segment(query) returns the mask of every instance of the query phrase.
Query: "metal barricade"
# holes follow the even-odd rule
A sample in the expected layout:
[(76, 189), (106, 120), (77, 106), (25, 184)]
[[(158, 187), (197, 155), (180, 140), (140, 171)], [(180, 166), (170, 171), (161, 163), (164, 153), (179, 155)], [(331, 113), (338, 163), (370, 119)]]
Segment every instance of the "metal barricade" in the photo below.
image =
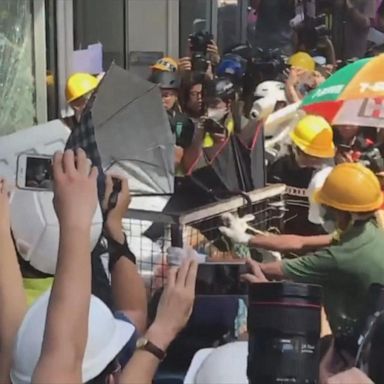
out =
[[(277, 233), (283, 230), (283, 219), (285, 210), (285, 185), (273, 185), (248, 193), (249, 201), (241, 196), (231, 198), (207, 205), (195, 210), (176, 214), (164, 213), (134, 209), (129, 209), (123, 223), (129, 246), (136, 256), (138, 269), (143, 277), (150, 293), (164, 285), (167, 267), (166, 257), (167, 249), (171, 246), (194, 248), (198, 253), (206, 255), (208, 261), (224, 261), (228, 262), (251, 256), (257, 259), (263, 256), (249, 250), (248, 247), (234, 244), (222, 235), (218, 229), (222, 224), (221, 216), (225, 213), (236, 213), (240, 216), (247, 214), (253, 214), (255, 219), (248, 224), (259, 230)], [(147, 236), (150, 231), (152, 235), (151, 239)]]

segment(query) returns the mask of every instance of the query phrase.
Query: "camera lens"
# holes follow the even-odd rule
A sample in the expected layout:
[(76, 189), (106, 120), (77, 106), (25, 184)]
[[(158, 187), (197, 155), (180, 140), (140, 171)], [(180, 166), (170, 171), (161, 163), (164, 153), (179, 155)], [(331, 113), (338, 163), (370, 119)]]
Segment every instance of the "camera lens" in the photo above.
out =
[(277, 383), (318, 384), (319, 357), (317, 348), (320, 337), (322, 291), (320, 286), (284, 282), (282, 283), (262, 283), (251, 285), (249, 292), (249, 307), (248, 318), (249, 344), (248, 367), (247, 372), (250, 384), (273, 384)]

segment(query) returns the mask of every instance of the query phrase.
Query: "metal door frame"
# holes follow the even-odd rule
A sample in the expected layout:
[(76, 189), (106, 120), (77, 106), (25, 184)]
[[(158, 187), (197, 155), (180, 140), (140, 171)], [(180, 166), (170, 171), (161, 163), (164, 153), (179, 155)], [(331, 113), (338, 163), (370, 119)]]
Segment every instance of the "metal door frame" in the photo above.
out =
[(48, 116), (47, 105), (46, 62), (46, 43), (45, 20), (45, 0), (32, 0), (32, 16), (33, 24), (32, 22), (33, 34), (33, 58), (35, 85), (35, 97), (36, 119), (37, 124), (43, 123), (47, 121), (47, 114)]
[(57, 6), (56, 12), (57, 22), (57, 81), (58, 85), (57, 89), (59, 93), (58, 96), (58, 106), (60, 117), (64, 117), (71, 113), (72, 113), (65, 99), (65, 87), (67, 78), (70, 74), (72, 62), (71, 61), (74, 49), (74, 36), (73, 27), (74, 23), (73, 16), (73, 0), (57, 0)]

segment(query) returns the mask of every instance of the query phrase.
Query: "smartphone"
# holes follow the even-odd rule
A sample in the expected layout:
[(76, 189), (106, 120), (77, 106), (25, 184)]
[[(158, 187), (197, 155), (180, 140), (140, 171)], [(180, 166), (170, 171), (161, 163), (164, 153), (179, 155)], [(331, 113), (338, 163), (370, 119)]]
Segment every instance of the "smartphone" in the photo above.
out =
[(204, 126), (205, 132), (213, 134), (217, 133), (218, 134), (224, 134), (226, 131), (225, 127), (224, 127), (213, 119), (207, 118), (204, 124)]
[(19, 189), (24, 189), (40, 191), (52, 190), (53, 181), (52, 168), (52, 156), (46, 155), (19, 154), (17, 161), (17, 167), (16, 184)]
[(233, 295), (240, 296), (247, 295), (247, 283), (240, 281), (240, 276), (245, 273), (247, 273), (247, 265), (243, 262), (208, 262), (199, 264), (198, 269), (196, 283), (196, 289), (195, 291), (196, 295)]

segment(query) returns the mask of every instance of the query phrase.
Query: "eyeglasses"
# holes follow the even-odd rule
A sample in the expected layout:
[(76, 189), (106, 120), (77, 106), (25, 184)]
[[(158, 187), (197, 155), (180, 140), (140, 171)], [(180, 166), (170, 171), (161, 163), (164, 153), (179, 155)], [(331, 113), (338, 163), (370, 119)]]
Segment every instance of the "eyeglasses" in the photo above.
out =
[(195, 98), (200, 97), (204, 94), (203, 93), (202, 91), (192, 91), (188, 94), (190, 94), (190, 96)]

